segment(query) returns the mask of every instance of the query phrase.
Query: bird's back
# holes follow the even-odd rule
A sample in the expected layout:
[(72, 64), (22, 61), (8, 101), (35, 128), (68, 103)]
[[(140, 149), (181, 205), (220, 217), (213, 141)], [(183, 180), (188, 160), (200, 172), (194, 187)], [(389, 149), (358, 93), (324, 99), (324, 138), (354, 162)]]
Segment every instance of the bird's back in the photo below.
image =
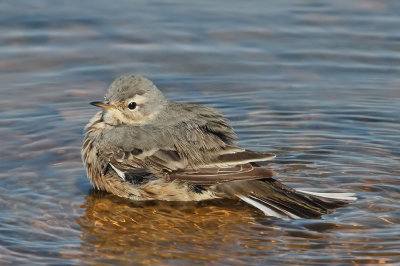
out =
[(171, 101), (155, 120), (148, 124), (139, 126), (125, 125), (104, 129), (98, 140), (98, 144), (101, 150), (107, 152), (114, 150), (131, 151), (135, 150), (144, 153), (154, 153), (155, 150), (176, 151), (178, 156), (187, 160), (188, 164), (192, 166), (209, 162), (214, 157), (226, 152), (242, 150), (236, 146), (236, 136), (220, 112), (212, 108), (198, 105), (176, 103)]

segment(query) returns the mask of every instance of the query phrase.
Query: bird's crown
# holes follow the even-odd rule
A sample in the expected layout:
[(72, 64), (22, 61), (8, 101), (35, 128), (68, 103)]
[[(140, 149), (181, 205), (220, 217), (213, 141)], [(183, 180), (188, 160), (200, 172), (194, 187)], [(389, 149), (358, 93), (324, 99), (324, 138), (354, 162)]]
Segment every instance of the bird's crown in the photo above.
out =
[(164, 98), (162, 94), (152, 82), (148, 79), (140, 75), (124, 75), (126, 76), (121, 76), (112, 82), (107, 91), (105, 95), (105, 100), (109, 102), (121, 101), (132, 97), (136, 95), (142, 95), (146, 94), (147, 97), (155, 97), (160, 98), (158, 97)]

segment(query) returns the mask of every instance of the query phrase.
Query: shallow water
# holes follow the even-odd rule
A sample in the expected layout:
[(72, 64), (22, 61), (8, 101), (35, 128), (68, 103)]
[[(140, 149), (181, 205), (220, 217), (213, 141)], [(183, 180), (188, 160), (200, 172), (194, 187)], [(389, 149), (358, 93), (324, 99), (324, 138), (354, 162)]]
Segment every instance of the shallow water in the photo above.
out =
[[(175, 0), (168, 4), (158, 1), (119, 1), (117, 5), (109, 1), (17, 1), (0, 2), (0, 126), (0, 264), (95, 264), (99, 263), (178, 264), (326, 264), (400, 263), (400, 122), (400, 16), (400, 2), (363, 0), (347, 1), (247, 1), (240, 3), (207, 1), (193, 2)], [(83, 127), (97, 110), (87, 103), (102, 99), (106, 87), (115, 77), (128, 73), (141, 73), (152, 79), (169, 99), (205, 104), (220, 109), (231, 121), (243, 147), (277, 153), (277, 158), (269, 164), (280, 180), (293, 187), (325, 192), (355, 192), (359, 198), (356, 202), (318, 220), (282, 220), (269, 218), (246, 204), (234, 201), (203, 202), (199, 203), (133, 202), (90, 189), (80, 157)]]

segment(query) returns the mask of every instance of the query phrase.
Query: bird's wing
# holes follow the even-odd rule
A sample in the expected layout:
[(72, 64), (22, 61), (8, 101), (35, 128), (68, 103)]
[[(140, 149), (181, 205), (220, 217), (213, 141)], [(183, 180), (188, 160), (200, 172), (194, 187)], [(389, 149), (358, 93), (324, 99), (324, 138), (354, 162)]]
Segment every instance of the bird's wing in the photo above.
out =
[(124, 179), (138, 169), (147, 169), (157, 176), (161, 176), (170, 180), (177, 180), (190, 183), (208, 185), (236, 180), (251, 180), (272, 177), (274, 173), (270, 170), (259, 166), (254, 163), (273, 159), (276, 155), (268, 153), (261, 153), (243, 150), (235, 153), (223, 154), (216, 156), (206, 164), (190, 167), (186, 158), (182, 158), (177, 151), (160, 149), (152, 153), (148, 152), (139, 153), (136, 151), (115, 153), (110, 162), (110, 164), (120, 177)]
[(113, 151), (110, 162), (114, 168), (124, 173), (136, 168), (145, 168), (157, 176), (191, 182), (204, 182), (209, 183), (226, 181), (244, 179), (257, 179), (271, 176), (272, 172), (249, 163), (273, 159), (275, 155), (268, 153), (259, 153), (245, 150), (236, 146), (235, 141), (236, 137), (230, 126), (219, 112), (214, 109), (193, 105), (183, 105), (175, 104), (170, 108), (178, 108), (173, 112), (166, 113), (180, 114), (184, 118), (176, 117), (168, 117), (167, 122), (177, 120), (178, 122), (171, 125), (156, 125), (144, 127), (118, 127), (112, 130), (112, 136), (104, 139), (113, 140), (112, 146), (117, 149)]
[(231, 166), (221, 166), (207, 167), (195, 169), (188, 169), (176, 171), (169, 174), (168, 176), (170, 180), (177, 180), (187, 182), (192, 184), (201, 185), (211, 185), (233, 181), (242, 180), (254, 180), (273, 177), (274, 174), (273, 171), (256, 165), (251, 163), (242, 164)]

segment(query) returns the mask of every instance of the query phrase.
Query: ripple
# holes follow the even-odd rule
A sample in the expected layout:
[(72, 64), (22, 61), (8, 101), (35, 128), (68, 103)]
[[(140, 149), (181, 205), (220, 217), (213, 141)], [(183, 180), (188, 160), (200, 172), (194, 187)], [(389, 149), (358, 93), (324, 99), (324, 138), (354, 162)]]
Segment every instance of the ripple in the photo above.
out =
[[(167, 5), (158, 2), (122, 1), (116, 6), (105, 0), (53, 5), (52, 1), (33, 2), (19, 0), (0, 3), (3, 13), (0, 19), (1, 62), (0, 143), (2, 150), (0, 157), (0, 264), (240, 264), (395, 264), (399, 262), (399, 240), (395, 233), (400, 229), (399, 201), (400, 197), (399, 100), (399, 6), (396, 1), (341, 1), (297, 2), (293, 1), (226, 3), (173, 1)], [(163, 202), (132, 202), (92, 189), (81, 162), (80, 153), (84, 126), (96, 111), (88, 103), (102, 98), (106, 87), (117, 75), (138, 72), (150, 77), (169, 99), (217, 107), (230, 121), (239, 137), (239, 144), (245, 148), (276, 153), (277, 158), (267, 164), (284, 184), (319, 192), (355, 192), (359, 200), (317, 220), (282, 220), (266, 217), (256, 209), (237, 201), (215, 201), (195, 203)]]

